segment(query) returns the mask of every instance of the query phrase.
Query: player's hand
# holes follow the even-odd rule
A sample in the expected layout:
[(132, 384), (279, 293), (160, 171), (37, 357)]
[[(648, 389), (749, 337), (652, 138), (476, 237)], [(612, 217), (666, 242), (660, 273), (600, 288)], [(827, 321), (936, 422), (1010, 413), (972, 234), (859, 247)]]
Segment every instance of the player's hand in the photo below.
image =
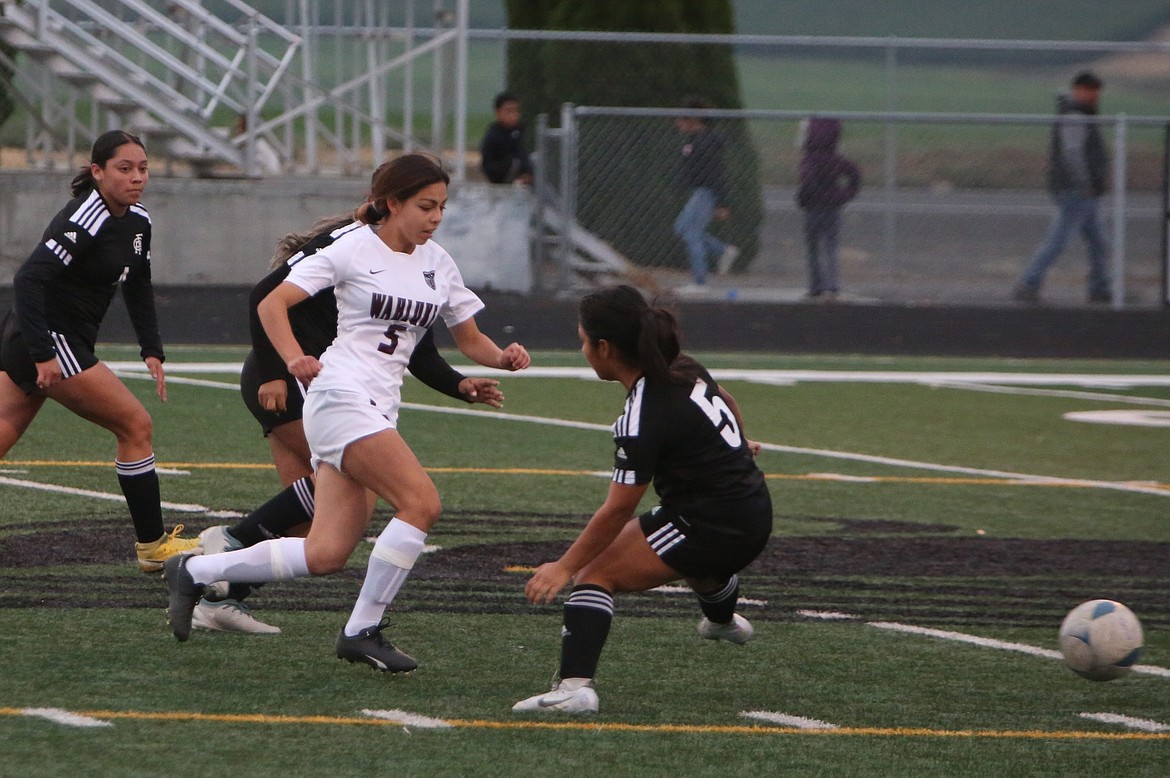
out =
[(487, 378), (464, 378), (459, 385), (459, 391), (469, 402), (486, 404), (495, 408), (501, 408), (504, 400), (504, 395), (498, 388), (498, 380)]
[(746, 441), (746, 445), (753, 458), (758, 456), (762, 449), (762, 444), (758, 441), (748, 439)]
[(288, 385), (284, 379), (277, 379), (260, 384), (257, 394), (259, 403), (262, 409), (272, 412), (282, 413), (287, 410)]
[(499, 363), (499, 367), (506, 370), (513, 371), (521, 370), (527, 368), (531, 363), (531, 359), (526, 349), (521, 345), (517, 343), (510, 343), (501, 353)]
[(302, 355), (288, 362), (286, 366), (288, 370), (303, 386), (308, 387), (316, 376), (320, 373), (322, 366), (317, 358), (309, 355)]
[(36, 363), (37, 371), (36, 386), (43, 390), (59, 384), (63, 380), (61, 367), (55, 358), (45, 361)]
[(156, 393), (162, 402), (167, 402), (167, 394), (165, 380), (165, 372), (162, 361), (155, 357), (151, 356), (144, 359), (145, 366), (146, 365), (150, 375), (156, 382)]
[(551, 602), (556, 596), (568, 583), (573, 575), (558, 561), (542, 564), (527, 583), (525, 589), (526, 596), (530, 603), (537, 604), (545, 604)]

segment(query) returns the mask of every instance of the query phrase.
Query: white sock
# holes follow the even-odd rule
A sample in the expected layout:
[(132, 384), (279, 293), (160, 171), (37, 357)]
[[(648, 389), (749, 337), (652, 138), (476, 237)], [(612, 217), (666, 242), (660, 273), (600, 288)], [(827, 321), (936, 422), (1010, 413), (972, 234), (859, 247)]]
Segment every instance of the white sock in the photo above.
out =
[(365, 578), (356, 603), (344, 630), (345, 635), (356, 636), (360, 630), (379, 624), (387, 608), (398, 592), (423, 549), (427, 534), (400, 519), (394, 518), (379, 536), (371, 553)]
[(219, 554), (194, 556), (187, 560), (186, 568), (197, 584), (208, 584), (218, 581), (226, 581), (236, 583), (256, 583), (286, 580), (308, 576), (309, 572), (304, 549), (305, 539), (289, 537), (265, 541), (244, 549)]

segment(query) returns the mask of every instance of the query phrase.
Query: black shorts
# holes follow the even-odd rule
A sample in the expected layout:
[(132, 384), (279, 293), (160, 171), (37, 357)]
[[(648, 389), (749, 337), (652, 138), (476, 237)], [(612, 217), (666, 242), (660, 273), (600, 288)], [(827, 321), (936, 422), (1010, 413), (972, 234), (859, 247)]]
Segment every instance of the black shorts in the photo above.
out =
[[(15, 313), (11, 311), (4, 318), (0, 335), (0, 369), (28, 395), (37, 392), (37, 368), (25, 345)], [(57, 353), (57, 361), (61, 368), (63, 379), (67, 379), (97, 364), (99, 360), (94, 353), (93, 345), (73, 335), (60, 333), (50, 333)]]
[(747, 499), (719, 504), (658, 506), (639, 517), (641, 529), (651, 547), (664, 562), (687, 578), (714, 578), (724, 580), (744, 569), (763, 551), (772, 531), (772, 505), (770, 495), (765, 489), (761, 494)]
[(261, 407), (258, 397), (258, 392), (261, 382), (255, 362), (254, 353), (249, 352), (243, 364), (240, 379), (240, 388), (245, 405), (261, 426), (266, 437), (274, 428), (303, 418), (304, 391), (298, 381), (289, 374), (286, 378), (288, 393), (285, 412), (270, 411)]

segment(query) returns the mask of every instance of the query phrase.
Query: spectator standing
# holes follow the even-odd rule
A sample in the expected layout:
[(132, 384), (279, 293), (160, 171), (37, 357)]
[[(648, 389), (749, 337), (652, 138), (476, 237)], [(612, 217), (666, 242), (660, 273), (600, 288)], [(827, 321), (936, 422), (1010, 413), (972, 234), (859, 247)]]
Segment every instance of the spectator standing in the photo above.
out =
[(1099, 199), (1108, 189), (1109, 161), (1098, 126), (1083, 119), (1097, 114), (1102, 82), (1093, 72), (1083, 71), (1074, 76), (1070, 93), (1059, 95), (1057, 103), (1058, 116), (1052, 128), (1048, 172), (1048, 188), (1059, 209), (1046, 237), (1015, 286), (1013, 297), (1017, 302), (1034, 303), (1039, 301), (1039, 294), (1046, 272), (1060, 255), (1074, 230), (1079, 231), (1087, 244), (1089, 267), (1086, 292), (1089, 302), (1108, 302), (1112, 299), (1111, 283), (1106, 267), (1108, 248), (1099, 211)]
[(524, 144), (521, 105), (519, 99), (511, 92), (503, 92), (496, 96), (494, 103), (495, 119), (487, 128), (481, 142), (481, 168), (489, 182), (499, 184), (512, 183), (533, 184), (533, 165)]
[(808, 298), (835, 299), (840, 290), (837, 253), (842, 207), (856, 197), (860, 189), (861, 176), (857, 164), (836, 151), (843, 128), (841, 120), (833, 118), (812, 118), (807, 123), (803, 144), (804, 151), (799, 169), (798, 204), (804, 212), (803, 227), (809, 276)]
[[(690, 115), (677, 118), (674, 125), (683, 135), (680, 172), (682, 181), (690, 195), (673, 223), (674, 232), (685, 244), (693, 282), (675, 290), (686, 295), (704, 290), (709, 269), (708, 257), (716, 257), (716, 273), (723, 275), (729, 273), (740, 253), (737, 247), (725, 242), (711, 233), (708, 228), (713, 220), (726, 220), (732, 215), (727, 202), (727, 181), (724, 154), (725, 140), (722, 134), (711, 127), (706, 118), (699, 115)], [(683, 108), (703, 110), (713, 107), (703, 98), (691, 97), (684, 101)]]

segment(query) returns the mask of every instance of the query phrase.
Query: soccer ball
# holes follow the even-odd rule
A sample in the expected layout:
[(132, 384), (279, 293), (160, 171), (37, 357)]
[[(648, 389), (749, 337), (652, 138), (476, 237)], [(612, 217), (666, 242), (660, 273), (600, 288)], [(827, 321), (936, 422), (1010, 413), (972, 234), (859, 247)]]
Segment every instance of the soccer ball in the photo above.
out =
[(1140, 656), (1143, 640), (1141, 624), (1131, 610), (1123, 604), (1112, 600), (1098, 599), (1082, 603), (1069, 612), (1061, 625), (1059, 633), (1059, 645), (1065, 664), (1080, 676), (1095, 681), (1109, 681), (1127, 674)]

